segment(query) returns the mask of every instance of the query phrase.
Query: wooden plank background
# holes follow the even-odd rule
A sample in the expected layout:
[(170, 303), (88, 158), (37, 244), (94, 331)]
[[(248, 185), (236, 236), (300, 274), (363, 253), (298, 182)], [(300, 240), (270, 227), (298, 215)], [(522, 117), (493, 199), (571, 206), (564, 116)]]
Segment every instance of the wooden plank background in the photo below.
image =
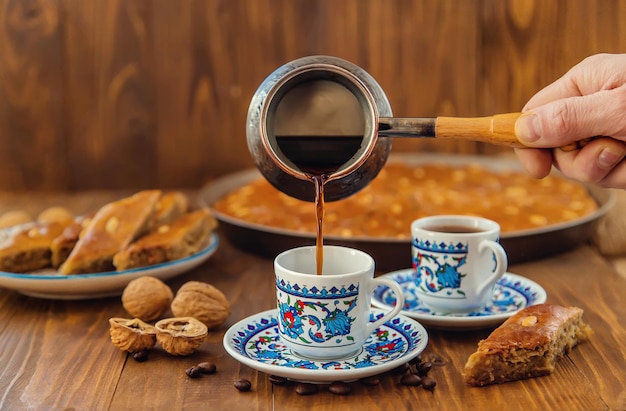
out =
[[(588, 55), (600, 52), (625, 53), (626, 49), (626, 1), (610, 0), (117, 0), (0, 0), (0, 190), (70, 190), (108, 188), (197, 188), (209, 179), (253, 165), (245, 140), (245, 119), (250, 99), (261, 81), (279, 65), (305, 55), (328, 54), (346, 59), (368, 70), (384, 88), (396, 116), (483, 115), (520, 110), (529, 97)], [(394, 151), (440, 151), (490, 154), (504, 149), (473, 143), (394, 140)]]

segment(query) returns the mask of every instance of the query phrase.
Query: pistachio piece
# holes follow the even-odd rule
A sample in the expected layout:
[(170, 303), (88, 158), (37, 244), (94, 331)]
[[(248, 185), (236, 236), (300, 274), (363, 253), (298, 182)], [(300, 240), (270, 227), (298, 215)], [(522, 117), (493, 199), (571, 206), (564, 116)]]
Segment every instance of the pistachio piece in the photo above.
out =
[(152, 349), (156, 343), (156, 329), (152, 325), (148, 324), (137, 318), (133, 319), (115, 318), (109, 318), (110, 328), (110, 335), (112, 343), (122, 350), (132, 352), (144, 351)]
[(155, 325), (157, 332), (157, 340), (165, 351), (173, 355), (183, 356), (192, 354), (202, 343), (206, 341), (208, 334), (208, 329), (204, 323), (192, 317), (177, 317), (173, 318), (169, 318), (158, 321)]

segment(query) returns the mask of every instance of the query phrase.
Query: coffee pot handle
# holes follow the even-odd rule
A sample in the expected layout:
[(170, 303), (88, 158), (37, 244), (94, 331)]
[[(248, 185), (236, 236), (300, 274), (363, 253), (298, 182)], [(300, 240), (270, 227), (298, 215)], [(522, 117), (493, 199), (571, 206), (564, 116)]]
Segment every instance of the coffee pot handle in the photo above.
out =
[[(483, 117), (447, 117), (425, 118), (379, 118), (379, 128), (378, 135), (385, 137), (431, 137), (439, 139), (447, 139), (477, 141), (497, 145), (520, 148), (525, 146), (518, 139), (515, 132), (515, 122), (523, 113), (515, 112)], [(560, 147), (564, 151), (571, 151), (581, 148), (589, 142), (593, 137)]]

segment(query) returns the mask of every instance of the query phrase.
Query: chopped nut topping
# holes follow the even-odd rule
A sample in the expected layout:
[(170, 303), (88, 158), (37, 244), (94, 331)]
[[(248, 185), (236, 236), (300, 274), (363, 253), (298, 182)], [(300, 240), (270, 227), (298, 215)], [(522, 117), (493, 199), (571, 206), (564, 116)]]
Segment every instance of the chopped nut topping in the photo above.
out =
[(527, 316), (522, 319), (521, 324), (524, 327), (529, 327), (535, 325), (537, 322), (537, 317), (535, 316)]
[(29, 230), (27, 234), (29, 238), (34, 238), (41, 235), (41, 234), (38, 228), (33, 228)]
[(114, 233), (117, 229), (119, 225), (119, 219), (114, 216), (113, 216), (106, 222), (105, 229), (108, 233)]

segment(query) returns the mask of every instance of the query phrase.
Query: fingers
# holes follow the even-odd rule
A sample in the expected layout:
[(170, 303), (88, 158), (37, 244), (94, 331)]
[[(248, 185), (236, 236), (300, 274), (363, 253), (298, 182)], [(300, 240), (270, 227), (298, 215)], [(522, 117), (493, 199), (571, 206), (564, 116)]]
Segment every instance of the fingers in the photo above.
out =
[(524, 145), (531, 147), (560, 147), (585, 138), (598, 135), (611, 136), (618, 139), (626, 137), (626, 84), (610, 90), (603, 90), (590, 95), (570, 97), (554, 101), (535, 108), (521, 116), (516, 122), (515, 131), (518, 138)]
[(597, 54), (586, 58), (581, 62), (573, 67), (563, 76), (554, 82), (538, 92), (527, 102), (522, 111), (525, 112), (556, 100), (577, 96), (590, 95), (602, 90), (609, 90), (620, 86), (626, 83), (626, 54), (608, 54)]
[(623, 160), (626, 155), (626, 143), (610, 138), (598, 138), (579, 150), (568, 152), (560, 150), (553, 150), (553, 159), (555, 167), (559, 169), (564, 175), (583, 182), (592, 183), (602, 186), (611, 187), (621, 187), (626, 188), (626, 164)]
[(552, 149), (543, 149), (517, 148), (515, 152), (519, 160), (529, 174), (535, 178), (544, 178), (550, 173), (552, 166)]

